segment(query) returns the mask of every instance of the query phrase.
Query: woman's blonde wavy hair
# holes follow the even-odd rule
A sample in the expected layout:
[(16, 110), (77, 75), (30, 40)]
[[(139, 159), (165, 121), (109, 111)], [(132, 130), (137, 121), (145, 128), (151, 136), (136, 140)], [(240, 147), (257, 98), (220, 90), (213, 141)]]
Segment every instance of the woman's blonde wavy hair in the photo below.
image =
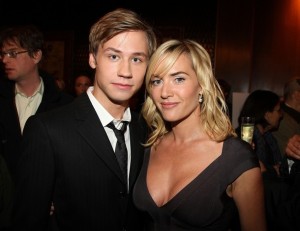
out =
[(177, 40), (170, 40), (162, 43), (152, 56), (147, 71), (145, 81), (145, 86), (147, 91), (146, 99), (142, 109), (142, 114), (151, 130), (145, 146), (149, 146), (155, 143), (158, 139), (171, 130), (170, 124), (164, 121), (162, 116), (155, 105), (151, 97), (151, 76), (163, 76), (167, 73), (182, 54), (188, 54), (191, 60), (193, 68), (198, 78), (198, 82), (202, 89), (203, 101), (200, 106), (201, 108), (201, 115), (199, 121), (203, 126), (205, 131), (211, 139), (219, 142), (224, 140), (229, 136), (236, 136), (236, 135), (229, 118), (227, 115), (228, 111), (223, 94), (219, 85), (213, 74), (210, 57), (206, 50), (201, 45), (195, 41), (186, 39), (181, 41)]

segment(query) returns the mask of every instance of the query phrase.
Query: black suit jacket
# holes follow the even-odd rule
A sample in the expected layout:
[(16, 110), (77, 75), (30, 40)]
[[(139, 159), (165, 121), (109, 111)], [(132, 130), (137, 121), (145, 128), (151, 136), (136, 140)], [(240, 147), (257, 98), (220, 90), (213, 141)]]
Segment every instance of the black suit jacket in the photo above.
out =
[[(15, 104), (15, 83), (7, 79), (1, 79), (0, 82), (0, 150), (6, 162), (10, 172), (13, 177), (16, 170), (16, 166), (20, 156), (20, 144), (22, 136), (19, 121), (17, 110)], [(55, 108), (62, 105), (69, 103), (73, 100), (73, 96), (67, 94), (59, 90), (56, 85), (53, 77), (48, 75), (45, 73), (41, 73), (44, 84), (44, 92), (41, 103), (38, 108), (36, 114), (38, 114)]]
[(72, 103), (58, 109), (29, 118), (25, 126), (22, 158), (20, 162), (16, 193), (16, 203), (14, 218), (14, 230), (21, 230), (40, 231), (45, 230), (49, 216), (50, 204), (53, 199), (57, 223), (60, 230), (82, 230), (92, 231), (107, 230), (112, 231), (127, 230), (141, 230), (141, 221), (140, 214), (133, 205), (132, 196), (132, 189), (142, 164), (144, 147), (140, 144), (145, 141), (146, 135), (145, 126), (140, 122), (137, 114), (132, 113), (132, 120), (130, 124), (131, 160), (129, 194), (126, 193), (126, 186), (112, 147), (105, 131), (86, 93), (74, 100)]

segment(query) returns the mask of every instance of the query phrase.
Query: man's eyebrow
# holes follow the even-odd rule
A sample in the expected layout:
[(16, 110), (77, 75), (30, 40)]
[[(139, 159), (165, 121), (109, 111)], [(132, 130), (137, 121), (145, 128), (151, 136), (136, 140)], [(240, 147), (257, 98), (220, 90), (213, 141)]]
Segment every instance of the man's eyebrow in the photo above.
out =
[(108, 47), (103, 50), (104, 52), (108, 51), (112, 51), (117, 53), (121, 53), (121, 51), (117, 49), (110, 47)]
[[(115, 52), (116, 53), (122, 53), (122, 51), (112, 47), (108, 47), (104, 49), (104, 52), (111, 51)], [(148, 57), (148, 55), (144, 52), (134, 52), (130, 55), (137, 56), (141, 56)]]

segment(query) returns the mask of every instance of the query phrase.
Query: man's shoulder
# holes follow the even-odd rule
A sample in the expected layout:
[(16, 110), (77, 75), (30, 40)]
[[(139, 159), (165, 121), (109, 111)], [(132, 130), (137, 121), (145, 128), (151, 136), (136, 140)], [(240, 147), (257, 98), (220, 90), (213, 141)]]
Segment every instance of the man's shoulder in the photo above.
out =
[(49, 104), (50, 107), (55, 107), (55, 105), (59, 106), (70, 103), (71, 102), (74, 100), (74, 96), (73, 96), (70, 94), (59, 89), (56, 84), (55, 81), (54, 77), (44, 72), (43, 71), (41, 75), (40, 75), (42, 79), (44, 84), (43, 103)]
[(290, 117), (298, 123), (300, 123), (300, 112), (295, 109), (294, 108), (287, 105), (288, 104), (283, 104), (281, 107), (284, 114), (283, 120), (285, 116), (286, 117)]
[(0, 77), (0, 95), (3, 96), (9, 96), (9, 95), (13, 96), (13, 93), (14, 83), (15, 85), (14, 81), (9, 80), (5, 77)]
[(67, 103), (71, 102), (75, 99), (74, 96), (71, 95), (71, 94), (61, 91), (60, 94), (61, 98), (63, 102)]
[(72, 111), (74, 111), (74, 107), (71, 101), (71, 103), (59, 106), (60, 107), (56, 107), (50, 110), (48, 110), (38, 113), (33, 116), (36, 116), (42, 118), (63, 118), (61, 117), (66, 116), (71, 117), (73, 115)]
[(74, 115), (82, 114), (86, 114), (90, 112), (89, 107), (92, 108), (90, 101), (87, 98), (89, 97), (76, 97), (78, 98), (73, 98), (70, 102), (54, 108), (53, 109), (42, 112), (36, 115), (42, 116), (42, 118), (60, 118), (64, 117), (69, 118), (76, 116)]
[(300, 130), (300, 126), (296, 120), (288, 113), (284, 113), (283, 116), (282, 120), (280, 122), (279, 126), (278, 131), (287, 130), (288, 128), (292, 129), (296, 129), (299, 128)]

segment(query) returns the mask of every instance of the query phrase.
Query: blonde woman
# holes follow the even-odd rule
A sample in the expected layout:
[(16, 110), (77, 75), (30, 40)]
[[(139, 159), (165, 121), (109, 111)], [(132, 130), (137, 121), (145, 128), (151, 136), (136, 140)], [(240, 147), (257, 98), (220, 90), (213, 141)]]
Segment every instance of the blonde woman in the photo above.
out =
[(240, 218), (241, 230), (246, 231), (266, 231), (262, 178), (258, 162), (250, 146), (238, 139), (227, 115), (227, 109), (221, 89), (213, 75), (211, 63), (209, 55), (203, 47), (196, 42), (191, 40), (178, 41), (171, 40), (162, 44), (153, 55), (147, 70), (145, 83), (148, 94), (142, 112), (147, 123), (151, 129), (149, 138), (147, 142), (143, 166), (134, 189), (134, 202), (137, 207), (148, 214), (146, 221), (146, 230), (155, 230), (159, 231), (172, 230), (230, 230), (237, 209)]

